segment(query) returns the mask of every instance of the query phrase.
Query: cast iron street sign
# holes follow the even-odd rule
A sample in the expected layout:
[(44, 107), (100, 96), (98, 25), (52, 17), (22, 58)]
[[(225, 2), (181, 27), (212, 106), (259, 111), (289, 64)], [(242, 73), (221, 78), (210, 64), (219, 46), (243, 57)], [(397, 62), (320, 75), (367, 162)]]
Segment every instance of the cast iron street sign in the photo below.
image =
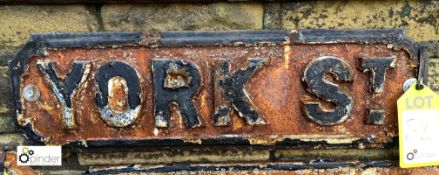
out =
[(191, 142), (202, 143), (241, 143), (260, 144), (318, 142), (332, 144), (351, 145), (357, 142), (372, 147), (392, 143), (397, 134), (396, 100), (403, 92), (402, 85), (405, 80), (416, 77), (419, 63), (417, 46), (403, 36), (403, 30), (303, 30), (299, 31), (245, 31), (211, 32), (111, 33), (64, 33), (35, 35), (21, 50), (10, 64), (17, 120), (30, 139), (48, 144), (74, 144), (81, 143), (89, 145), (136, 144), (161, 143), (166, 144)]

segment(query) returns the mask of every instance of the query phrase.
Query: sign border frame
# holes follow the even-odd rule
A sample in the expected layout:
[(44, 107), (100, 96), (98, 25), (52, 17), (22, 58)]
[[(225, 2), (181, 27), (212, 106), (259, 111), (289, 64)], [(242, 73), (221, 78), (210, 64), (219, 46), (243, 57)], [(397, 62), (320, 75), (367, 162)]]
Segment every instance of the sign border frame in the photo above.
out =
[[(201, 46), (232, 46), (236, 43), (249, 44), (256, 44), (261, 42), (280, 43), (287, 43), (316, 44), (345, 43), (392, 44), (395, 49), (403, 49), (408, 53), (411, 59), (419, 59), (419, 65), (418, 74), (422, 74), (424, 84), (427, 84), (428, 62), (428, 58), (420, 56), (421, 51), (419, 44), (409, 39), (405, 36), (405, 30), (401, 28), (395, 29), (349, 29), (345, 30), (323, 29), (287, 30), (247, 30), (225, 31), (181, 31), (159, 32), (96, 32), (74, 33), (49, 33), (33, 34), (28, 42), (22, 46), (14, 58), (8, 62), (10, 78), (11, 90), (12, 90), (16, 122), (18, 116), (22, 114), (22, 109), (20, 101), (20, 86), (21, 76), (24, 72), (27, 66), (29, 59), (33, 56), (43, 56), (47, 53), (46, 49), (92, 48), (119, 47), (129, 46), (136, 47), (178, 47)], [(197, 143), (189, 143), (179, 139), (150, 139), (134, 140), (117, 139), (113, 140), (98, 140), (76, 141), (70, 142), (64, 146), (71, 147), (83, 146), (90, 147), (125, 146), (166, 145), (200, 145)], [(312, 146), (321, 144), (339, 147), (355, 147), (370, 144), (370, 138), (365, 137), (350, 143), (343, 143), (331, 144), (324, 141), (303, 141), (299, 139), (286, 139), (282, 141), (278, 141), (275, 145), (301, 146)], [(240, 137), (222, 137), (214, 139), (201, 139), (202, 145), (251, 145), (248, 139)], [(41, 134), (34, 131), (30, 122), (23, 126), (16, 123), (24, 133), (29, 142), (36, 144), (45, 144), (41, 141), (45, 138)], [(394, 137), (392, 142), (382, 145), (385, 147), (392, 147), (398, 144), (398, 138)]]

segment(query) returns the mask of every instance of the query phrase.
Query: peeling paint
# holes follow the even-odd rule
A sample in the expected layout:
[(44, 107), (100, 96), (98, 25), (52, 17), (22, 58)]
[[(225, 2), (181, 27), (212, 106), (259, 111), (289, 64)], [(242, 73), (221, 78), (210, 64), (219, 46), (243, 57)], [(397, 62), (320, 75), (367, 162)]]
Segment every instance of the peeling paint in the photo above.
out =
[(71, 129), (75, 128), (75, 123), (74, 112), (72, 102), (77, 92), (83, 85), (90, 71), (90, 65), (82, 62), (75, 62), (71, 71), (63, 77), (58, 74), (55, 70), (53, 66), (55, 62), (43, 61), (38, 61), (37, 64), (40, 70), (46, 78), (45, 79), (51, 86), (54, 94), (57, 98), (61, 106), (62, 111), (60, 114), (63, 119), (63, 124), (66, 128)]

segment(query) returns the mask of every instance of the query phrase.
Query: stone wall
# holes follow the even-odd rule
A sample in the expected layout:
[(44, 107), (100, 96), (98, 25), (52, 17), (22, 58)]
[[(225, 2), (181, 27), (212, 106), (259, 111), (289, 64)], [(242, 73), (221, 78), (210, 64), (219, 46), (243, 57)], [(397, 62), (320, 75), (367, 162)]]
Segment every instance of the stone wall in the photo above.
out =
[[(11, 59), (22, 44), (26, 42), (32, 33), (51, 32), (85, 32), (108, 31), (145, 31), (150, 30), (167, 31), (171, 30), (175, 31), (192, 30), (198, 31), (215, 30), (243, 30), (286, 29), (290, 30), (303, 29), (338, 29), (405, 28), (408, 37), (426, 47), (427, 53), (430, 58), (428, 80), (431, 87), (439, 92), (439, 41), (439, 1), (355, 1), (351, 0), (335, 1), (312, 1), (305, 0), (290, 2), (219, 2), (203, 4), (197, 3), (133, 4), (87, 4), (65, 5), (0, 5), (0, 144), (8, 144), (13, 151), (16, 144), (26, 144), (26, 140), (18, 130), (13, 116), (12, 99), (10, 91), (7, 70), (7, 61)], [(238, 149), (225, 154), (213, 151), (201, 151), (194, 154), (184, 150), (169, 150), (165, 151), (145, 150), (132, 151), (128, 154), (114, 152), (110, 150), (105, 153), (96, 153), (92, 151), (85, 153), (65, 153), (64, 167), (50, 167), (36, 168), (47, 174), (68, 174), (83, 173), (92, 165), (105, 165), (141, 163), (167, 163), (191, 161), (230, 161), (224, 159), (224, 155), (233, 154), (235, 159), (243, 159), (243, 161), (260, 160), (268, 161), (274, 156), (289, 159), (299, 156), (338, 156), (343, 153), (330, 151), (317, 153), (310, 151), (297, 152), (291, 151), (286, 154), (264, 150), (259, 151)], [(377, 157), (397, 157), (395, 150), (381, 150), (376, 152)], [(371, 152), (351, 152), (353, 157), (358, 156), (368, 156)], [(140, 155), (144, 157), (138, 158), (132, 158)], [(153, 159), (159, 155), (160, 159)]]

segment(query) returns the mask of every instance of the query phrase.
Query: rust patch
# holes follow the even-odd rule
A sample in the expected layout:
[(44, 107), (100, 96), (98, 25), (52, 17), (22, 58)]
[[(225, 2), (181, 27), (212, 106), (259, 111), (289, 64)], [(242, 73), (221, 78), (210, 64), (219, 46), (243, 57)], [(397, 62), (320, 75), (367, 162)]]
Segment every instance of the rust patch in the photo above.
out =
[(165, 88), (176, 89), (184, 87), (189, 87), (192, 77), (186, 73), (186, 68), (182, 68), (177, 65), (178, 64), (171, 63), (169, 68), (166, 71), (166, 76), (165, 80), (164, 85)]
[(128, 104), (128, 97), (127, 99), (128, 89), (126, 81), (126, 80), (121, 77), (114, 77), (109, 80), (109, 86), (108, 84), (109, 90), (109, 99), (108, 101), (110, 109), (113, 112), (118, 112), (120, 113), (125, 111)]
[[(4, 165), (6, 169), (5, 172), (5, 174), (9, 174), (26, 175), (41, 175), (42, 173), (38, 171), (33, 169), (29, 166), (18, 166), (16, 156), (17, 158), (16, 152), (7, 152), (3, 154), (6, 154)], [(1, 173), (3, 173), (2, 171)]]

